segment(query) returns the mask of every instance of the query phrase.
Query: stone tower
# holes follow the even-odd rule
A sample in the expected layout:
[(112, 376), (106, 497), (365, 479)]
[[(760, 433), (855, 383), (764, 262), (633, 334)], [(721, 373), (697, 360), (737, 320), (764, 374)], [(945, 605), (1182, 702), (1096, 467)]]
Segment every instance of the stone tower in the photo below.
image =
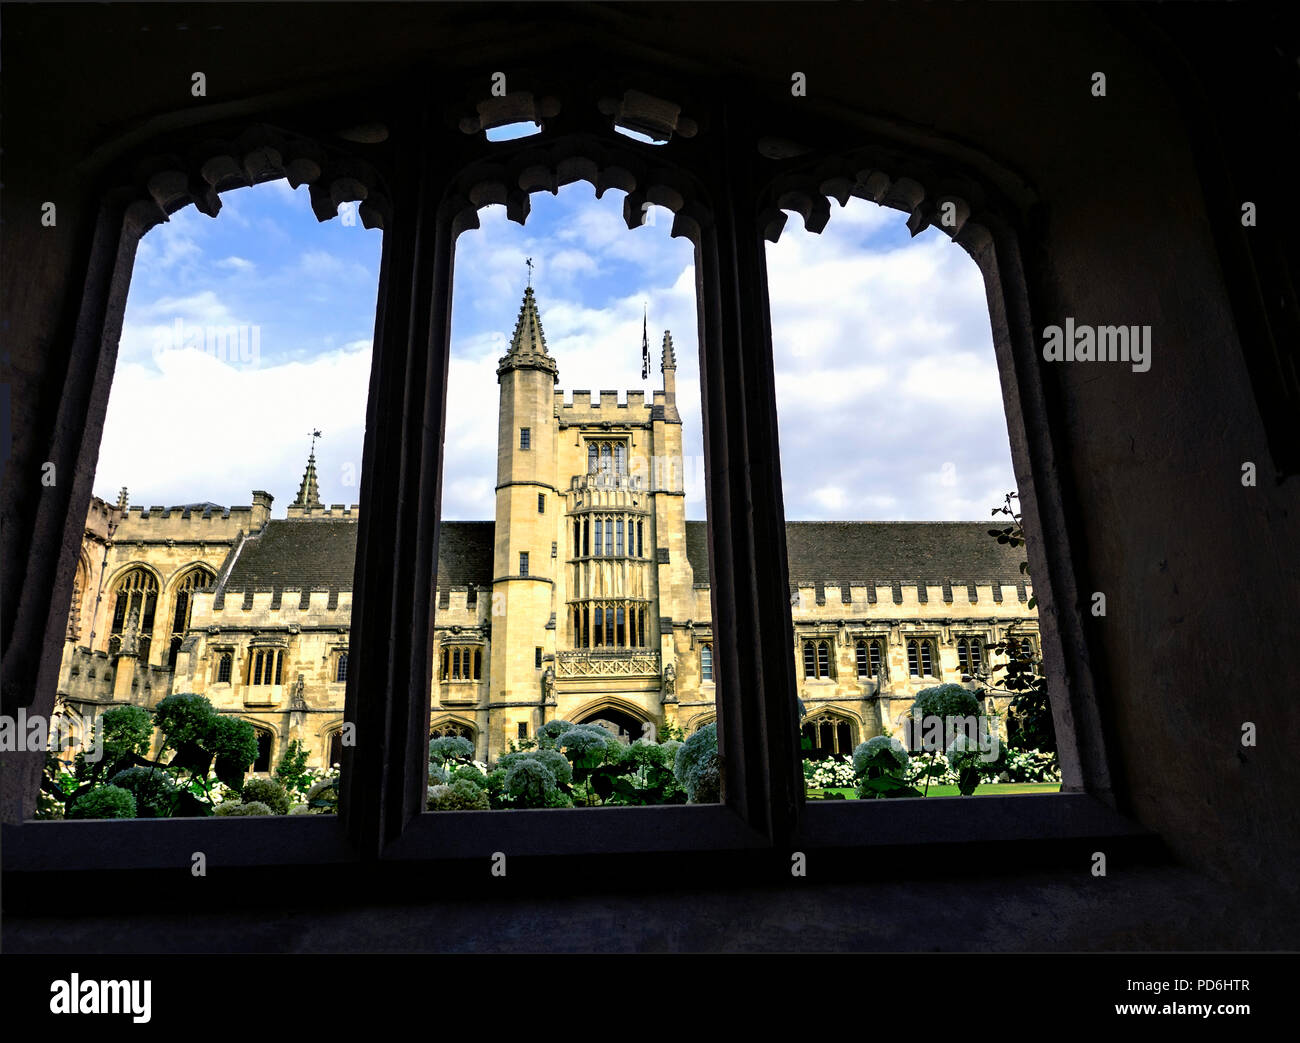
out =
[[(555, 359), (548, 354), (532, 286), (526, 288), (509, 349), (497, 368), (500, 391), (489, 702), (494, 709), (509, 704), (539, 704), (544, 670), (536, 649), (547, 662), (554, 655), (555, 569), (552, 547), (557, 538), (560, 504), (555, 486), (556, 458), (554, 391), (559, 378)], [(497, 757), (522, 722), (530, 735), (540, 722), (524, 710), (490, 714), (489, 755)]]

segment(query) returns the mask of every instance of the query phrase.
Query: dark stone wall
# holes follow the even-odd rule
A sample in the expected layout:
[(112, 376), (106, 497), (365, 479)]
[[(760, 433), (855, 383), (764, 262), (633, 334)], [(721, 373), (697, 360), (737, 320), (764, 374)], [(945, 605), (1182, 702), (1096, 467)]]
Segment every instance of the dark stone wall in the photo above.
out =
[[(1272, 173), (1296, 147), (1296, 95), (1279, 69), (1295, 69), (1282, 14), (1217, 6), (1200, 12), (1082, 6), (787, 5), (294, 6), (5, 7), (2, 334), (13, 440), (1, 491), (5, 711), (53, 687), (60, 633), (95, 459), (59, 437), (108, 387), (68, 368), (78, 317), (104, 171), (137, 143), (166, 129), (319, 96), (425, 62), (433, 91), (462, 72), (546, 66), (547, 54), (655, 64), (701, 89), (752, 94), (756, 111), (787, 90), (792, 70), (808, 74), (809, 111), (844, 118), (978, 169), (986, 156), (1011, 173), (997, 188), (1025, 207), (1024, 265), (1036, 325), (1069, 315), (1081, 322), (1152, 326), (1152, 369), (1141, 374), (1117, 363), (1047, 367), (1045, 383), (1057, 469), (1081, 595), (1106, 592), (1108, 616), (1087, 620), (1090, 655), (1120, 808), (1162, 838), (1181, 868), (1147, 869), (1098, 889), (1085, 872), (861, 886), (798, 881), (804, 894), (701, 887), (666, 900), (628, 896), (570, 901), (566, 942), (537, 929), (527, 946), (573, 948), (574, 925), (619, 925), (617, 948), (1280, 948), (1295, 926), (1300, 845), (1300, 714), (1296, 714), (1300, 479), (1279, 480), (1285, 468), (1257, 373), (1261, 327), (1285, 338), (1296, 326), (1267, 320), (1288, 304), (1250, 296), (1252, 255), (1236, 219), (1242, 200), (1269, 196)], [(420, 947), (420, 918), (451, 915), (447, 907), (374, 914), (362, 907), (271, 919), (225, 915), (193, 922), (183, 935), (171, 919), (132, 920), (133, 945), (168, 936), (196, 949)], [(126, 937), (123, 923), (21, 918), (5, 925), (9, 949), (96, 948), (99, 931)], [(3, 811), (10, 822), (33, 765), (5, 757)], [(538, 911), (544, 903), (523, 900), (462, 910), (466, 924)], [(1284, 209), (1260, 207), (1259, 243), (1281, 240)], [(40, 465), (52, 457), (69, 466), (54, 489), (40, 487)], [(870, 931), (846, 924), (842, 912), (870, 901)], [(984, 909), (978, 917), (915, 917), (915, 909)], [(1245, 138), (1224, 115), (1235, 112), (1268, 128)], [(207, 99), (189, 97), (191, 71), (207, 73)], [(58, 228), (40, 227), (40, 204), (58, 202)], [(1242, 722), (1258, 726), (1258, 746), (1241, 748)], [(65, 564), (52, 583), (32, 583), (61, 555)], [(1107, 97), (1089, 93), (1092, 72), (1107, 73)], [(1258, 486), (1241, 486), (1244, 462), (1258, 465)]]

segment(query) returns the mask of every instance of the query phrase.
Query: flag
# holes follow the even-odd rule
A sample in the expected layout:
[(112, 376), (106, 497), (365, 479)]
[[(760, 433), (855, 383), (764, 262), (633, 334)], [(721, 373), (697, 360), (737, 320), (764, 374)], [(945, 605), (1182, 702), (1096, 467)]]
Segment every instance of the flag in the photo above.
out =
[(643, 339), (642, 362), (642, 379), (645, 380), (649, 378), (650, 372), (650, 352), (648, 342), (648, 333), (647, 329), (648, 315), (648, 308), (647, 312), (643, 314)]

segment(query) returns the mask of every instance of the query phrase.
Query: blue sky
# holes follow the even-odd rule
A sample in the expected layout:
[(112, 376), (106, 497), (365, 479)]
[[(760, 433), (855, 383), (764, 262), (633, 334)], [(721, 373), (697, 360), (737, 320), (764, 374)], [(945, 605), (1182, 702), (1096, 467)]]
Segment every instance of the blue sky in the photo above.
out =
[[(254, 487), (274, 494), (276, 517), (296, 494), (312, 429), (322, 430), (317, 452), (321, 498), (327, 503), (357, 501), (381, 236), (353, 220), (315, 221), (306, 194), (282, 181), (224, 194), (216, 221), (187, 208), (143, 238), (137, 257), (95, 485), (96, 494), (111, 501), (126, 484), (132, 504), (248, 503)], [(796, 216), (768, 253), (786, 512), (790, 519), (984, 519), (1014, 483), (982, 280), (966, 254), (934, 230), (911, 239), (900, 213), (853, 200), (818, 237), (805, 232)], [(645, 226), (629, 232), (621, 219), (623, 194), (610, 190), (601, 201), (581, 182), (552, 195), (536, 193), (527, 225), (507, 222), (502, 206), (480, 211), (481, 228), (463, 234), (457, 244), (443, 517), (475, 519), (492, 517), (498, 389), (494, 370), (514, 325), (529, 258), (549, 351), (557, 358), (561, 389), (653, 389), (660, 386), (659, 351), (664, 329), (671, 329), (678, 358), (678, 399), (683, 417), (689, 517), (704, 517), (693, 251), (687, 240), (670, 238), (671, 214), (656, 207)], [(642, 308), (648, 309), (653, 368), (649, 381), (640, 380)], [(241, 329), (244, 338), (215, 341), (203, 331)]]

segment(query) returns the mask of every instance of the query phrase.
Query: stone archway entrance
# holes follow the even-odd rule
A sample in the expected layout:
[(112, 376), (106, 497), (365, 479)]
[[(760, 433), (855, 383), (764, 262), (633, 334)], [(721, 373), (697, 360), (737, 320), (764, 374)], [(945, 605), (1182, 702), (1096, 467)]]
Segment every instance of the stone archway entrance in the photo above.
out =
[(598, 725), (607, 728), (625, 742), (632, 742), (643, 736), (643, 721), (624, 711), (607, 706), (586, 715), (574, 723)]

